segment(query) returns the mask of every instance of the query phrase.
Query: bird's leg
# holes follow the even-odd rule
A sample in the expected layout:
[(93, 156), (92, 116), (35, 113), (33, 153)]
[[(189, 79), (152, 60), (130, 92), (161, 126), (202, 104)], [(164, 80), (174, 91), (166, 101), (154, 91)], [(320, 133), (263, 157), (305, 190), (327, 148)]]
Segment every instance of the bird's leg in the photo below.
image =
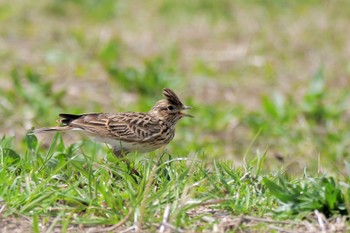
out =
[(117, 158), (121, 159), (125, 158), (124, 157), (128, 152), (124, 150), (119, 147), (114, 147), (113, 149), (113, 153)]
[(166, 147), (165, 146), (161, 146), (159, 149), (160, 154), (164, 155), (162, 154), (166, 153)]
[(132, 173), (138, 176), (140, 176), (139, 172), (135, 169), (130, 167), (130, 163), (126, 158), (125, 160), (125, 156), (128, 152), (128, 151), (121, 149), (123, 148), (118, 147), (114, 147), (113, 150), (113, 154), (118, 158), (124, 162), (125, 162), (128, 168), (132, 170)]

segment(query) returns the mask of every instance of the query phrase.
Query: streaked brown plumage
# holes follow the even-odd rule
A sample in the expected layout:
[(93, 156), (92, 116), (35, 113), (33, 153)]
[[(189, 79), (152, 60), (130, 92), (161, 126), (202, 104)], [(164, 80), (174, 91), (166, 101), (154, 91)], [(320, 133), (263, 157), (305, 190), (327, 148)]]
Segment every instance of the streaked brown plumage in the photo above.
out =
[(110, 113), (91, 113), (78, 115), (68, 114), (58, 114), (62, 119), (59, 121), (64, 125), (62, 126), (36, 129), (32, 132), (36, 134), (57, 131), (81, 130), (94, 138), (98, 141), (110, 144), (113, 148), (113, 152), (116, 156), (120, 157), (125, 154), (135, 151), (144, 152), (149, 152), (159, 148), (169, 143), (174, 138), (175, 130), (175, 126), (178, 121), (185, 116), (194, 117), (182, 111), (192, 107), (185, 106), (172, 89), (164, 88), (163, 93), (166, 99), (158, 101), (150, 111), (146, 113), (138, 112)]

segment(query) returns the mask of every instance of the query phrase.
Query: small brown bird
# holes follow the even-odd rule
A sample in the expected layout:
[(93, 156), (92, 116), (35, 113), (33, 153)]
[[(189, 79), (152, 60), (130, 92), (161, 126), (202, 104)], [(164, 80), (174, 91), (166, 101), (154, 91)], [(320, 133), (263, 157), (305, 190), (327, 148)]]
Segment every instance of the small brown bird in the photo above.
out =
[(175, 132), (175, 125), (182, 117), (194, 117), (182, 111), (192, 108), (183, 104), (173, 90), (165, 88), (162, 93), (166, 99), (158, 101), (150, 111), (145, 113), (141, 112), (105, 113), (90, 113), (78, 115), (68, 114), (58, 114), (62, 118), (58, 121), (64, 125), (62, 126), (36, 129), (32, 131), (35, 134), (58, 131), (63, 131), (80, 130), (92, 137), (97, 141), (109, 144), (113, 147), (113, 152), (116, 156), (121, 157), (131, 152), (137, 151), (141, 153), (149, 152), (157, 149), (169, 143), (174, 138)]

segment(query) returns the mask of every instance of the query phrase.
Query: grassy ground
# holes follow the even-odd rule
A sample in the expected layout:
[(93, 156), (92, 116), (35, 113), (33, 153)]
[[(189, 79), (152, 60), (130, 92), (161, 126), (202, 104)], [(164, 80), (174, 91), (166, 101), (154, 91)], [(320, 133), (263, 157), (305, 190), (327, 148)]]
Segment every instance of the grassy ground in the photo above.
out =
[[(0, 3), (0, 136), (0, 232), (7, 232), (109, 232), (134, 231), (155, 232), (345, 232), (349, 230), (350, 190), (350, 165), (349, 161), (350, 137), (349, 85), (350, 81), (349, 2), (338, 0), (326, 2), (310, 1), (228, 1), (224, 0), (160, 1), (138, 2), (134, 1), (92, 0), (16, 1)], [(178, 124), (176, 137), (163, 152), (157, 151), (147, 154), (130, 154), (127, 158), (131, 163), (131, 168), (113, 156), (109, 148), (75, 134), (41, 136), (37, 138), (26, 134), (30, 128), (54, 125), (59, 113), (138, 111), (148, 111), (161, 96), (162, 87), (174, 88), (187, 105), (195, 106), (191, 112), (196, 118), (183, 120)], [(136, 176), (129, 171), (135, 167), (142, 175)]]

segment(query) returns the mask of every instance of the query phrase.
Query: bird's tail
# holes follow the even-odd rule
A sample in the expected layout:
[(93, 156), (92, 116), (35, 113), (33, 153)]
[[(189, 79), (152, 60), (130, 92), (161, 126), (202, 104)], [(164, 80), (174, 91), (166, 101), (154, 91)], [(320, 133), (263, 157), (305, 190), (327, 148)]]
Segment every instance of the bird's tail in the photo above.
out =
[(79, 130), (79, 129), (68, 125), (74, 120), (77, 119), (83, 115), (65, 114), (59, 114), (59, 116), (63, 119), (58, 120), (59, 123), (63, 124), (63, 126), (51, 127), (47, 127), (43, 128), (35, 129), (29, 132), (29, 134), (38, 134), (52, 132), (59, 132), (73, 130)]
[(53, 127), (41, 128), (35, 129), (28, 133), (31, 134), (38, 134), (52, 132), (59, 132), (72, 130), (75, 128), (68, 126), (56, 126), (58, 127)]

